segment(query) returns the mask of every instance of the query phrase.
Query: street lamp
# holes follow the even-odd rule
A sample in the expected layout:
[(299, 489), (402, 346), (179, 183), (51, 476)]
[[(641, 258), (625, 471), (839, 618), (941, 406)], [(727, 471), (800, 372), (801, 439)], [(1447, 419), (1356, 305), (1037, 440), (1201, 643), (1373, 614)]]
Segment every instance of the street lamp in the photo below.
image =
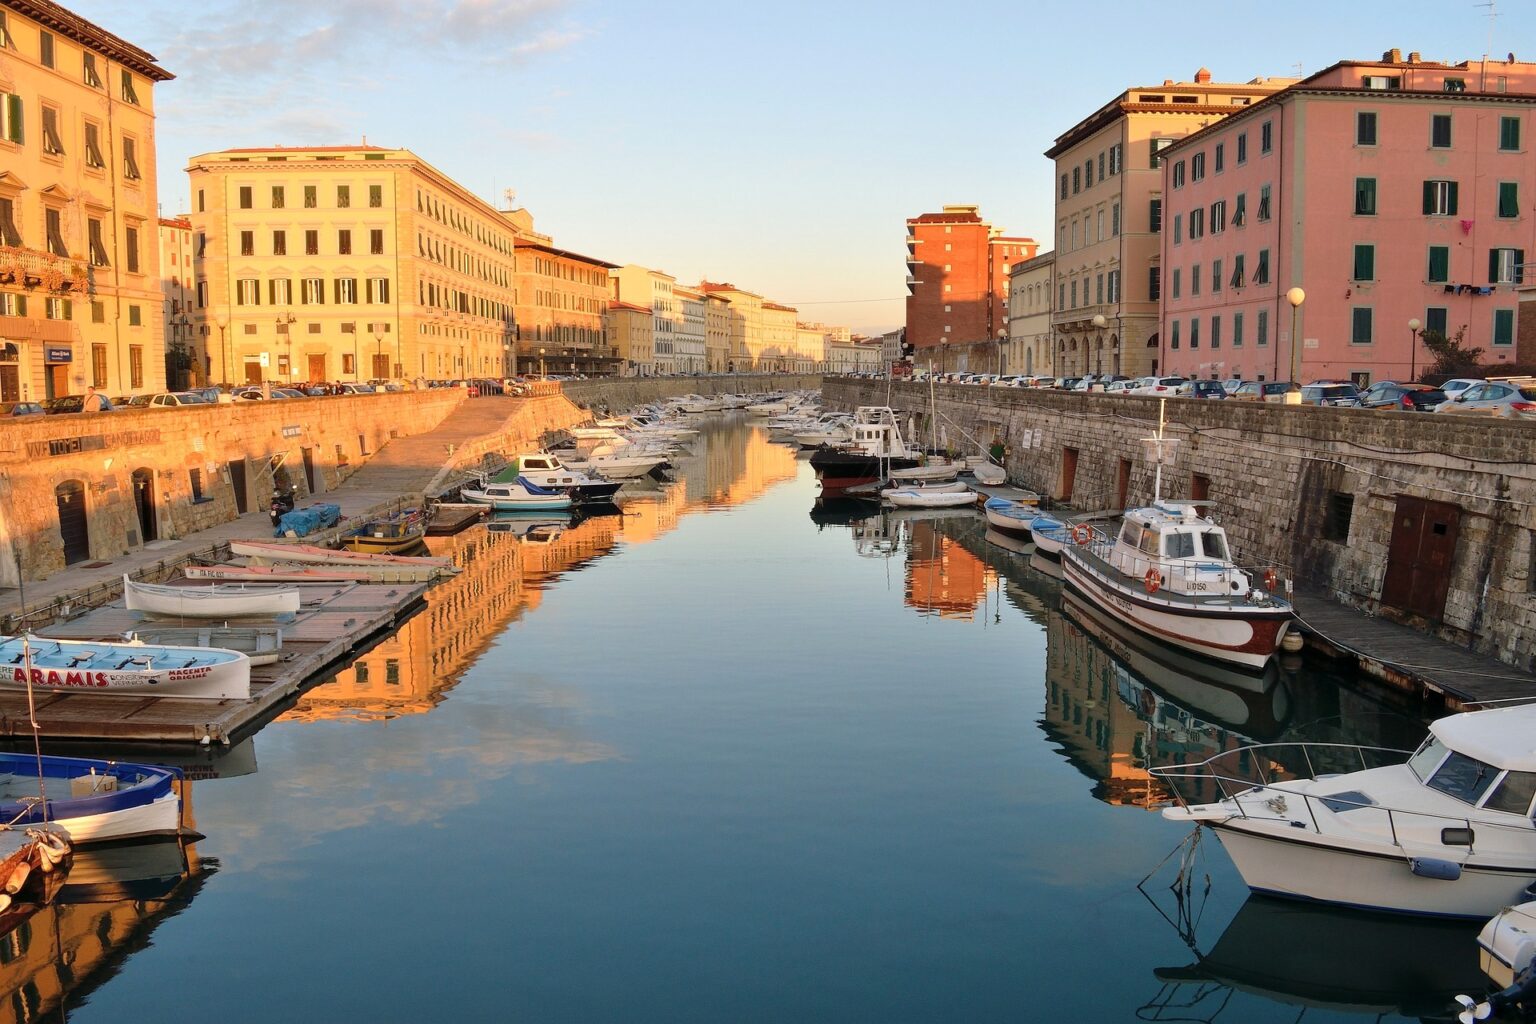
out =
[(375, 377), (383, 378), (389, 375), (379, 373), (379, 365), (382, 358), (382, 334), (375, 329), (374, 334), (376, 342), (376, 351), (374, 363), (374, 373)]
[[(1096, 354), (1094, 372), (1102, 375), (1102, 337), (1096, 338), (1095, 349)], [(1107, 324), (1107, 318), (1102, 314), (1095, 314), (1091, 319), (1092, 326), (1101, 332)], [(1085, 371), (1086, 369), (1086, 351), (1085, 353)]]
[(287, 311), (275, 317), (278, 328), (278, 332), (285, 335), (287, 346), (287, 369), (288, 383), (292, 386), (294, 371), (292, 359), (292, 334), (289, 326), (296, 321), (296, 317)]
[(997, 368), (997, 375), (1000, 377), (1003, 373), (1003, 359), (1004, 343), (1008, 336), (1008, 331), (1004, 328), (999, 328), (997, 332), (998, 343), (997, 344), (997, 353), (998, 357)]
[(224, 382), (226, 386), (232, 385), (232, 359), (225, 338), (226, 328), (230, 325), (227, 316), (219, 313), (215, 318), (215, 323), (220, 333), (221, 354), (225, 369)]
[(1301, 287), (1297, 286), (1289, 289), (1286, 293), (1285, 298), (1292, 308), (1291, 343), (1291, 381), (1298, 383), (1301, 369), (1300, 352), (1300, 339), (1297, 334), (1297, 312), (1305, 300), (1305, 292)]
[(545, 349), (541, 347), (539, 350), (540, 362), (540, 377), (542, 378), (546, 376), (545, 369)]
[(1422, 323), (1416, 316), (1408, 321), (1410, 332), (1410, 372), (1409, 383), (1416, 381), (1416, 354), (1418, 333), (1422, 327)]

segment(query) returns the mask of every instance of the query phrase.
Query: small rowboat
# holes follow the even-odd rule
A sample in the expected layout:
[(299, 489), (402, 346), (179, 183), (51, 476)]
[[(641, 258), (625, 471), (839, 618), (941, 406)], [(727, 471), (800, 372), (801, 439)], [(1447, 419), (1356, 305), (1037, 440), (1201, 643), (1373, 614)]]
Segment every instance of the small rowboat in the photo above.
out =
[(938, 481), (948, 481), (957, 479), (962, 465), (943, 459), (931, 459), (924, 464), (902, 468), (892, 469), (889, 475), (894, 482)]
[(1070, 528), (1065, 522), (1042, 512), (1031, 523), (1030, 532), (1039, 553), (1051, 557), (1059, 557), (1062, 549), (1070, 541)]
[(944, 482), (921, 482), (893, 486), (881, 490), (880, 495), (885, 499), (898, 492), (915, 491), (926, 493), (966, 493), (969, 489), (966, 484), (958, 481)]
[(981, 484), (992, 486), (1005, 484), (1007, 478), (1006, 470), (989, 461), (984, 460), (980, 461), (973, 460), (970, 466), (970, 471), (974, 478)]
[(0, 689), (26, 689), (29, 680), (33, 688), (57, 692), (78, 692), (98, 695), (157, 696), (244, 700), (250, 697), (250, 658), (235, 650), (137, 643), (59, 640), (44, 637), (0, 637)]
[(316, 546), (257, 540), (235, 540), (230, 542), (230, 550), (234, 555), (288, 562), (298, 562), (316, 564), (354, 565), (358, 563), (427, 566), (436, 566), (455, 571), (451, 559), (441, 556), (410, 556), (340, 550)]
[(252, 665), (270, 664), (276, 661), (282, 656), (283, 634), (281, 627), (218, 627), (214, 626), (194, 627), (152, 626), (124, 634), (124, 642), (164, 647), (168, 646), (236, 651), (246, 654)]
[(1000, 497), (988, 498), (984, 505), (984, 514), (989, 524), (997, 529), (1017, 534), (1029, 534), (1033, 523), (1041, 514), (1036, 504)]
[(411, 508), (391, 516), (373, 519), (340, 539), (344, 547), (357, 552), (395, 554), (412, 548), (421, 543), (425, 535), (427, 518), (419, 509)]
[(230, 619), (244, 617), (266, 617), (297, 613), (301, 603), (300, 592), (294, 587), (252, 587), (242, 583), (211, 583), (207, 585), (173, 586), (141, 583), (131, 580), (125, 573), (123, 580), (125, 605), (128, 610), (175, 617)]
[[(37, 826), (51, 824), (63, 828), (75, 844), (178, 835), (181, 827), (181, 803), (174, 784), (183, 774), (176, 768), (82, 758), (9, 753), (0, 753), (0, 814), (7, 823)], [(47, 796), (45, 804), (40, 797), (39, 773)]]
[(219, 564), (214, 565), (182, 567), (184, 576), (189, 579), (277, 583), (300, 582), (328, 583), (335, 582), (373, 582), (378, 578), (363, 568), (307, 566), (298, 564), (290, 566), (268, 566)]
[(891, 504), (900, 508), (956, 508), (974, 503), (976, 495), (968, 490), (958, 491), (938, 491), (932, 488), (918, 489), (911, 489), (882, 492), (884, 499)]

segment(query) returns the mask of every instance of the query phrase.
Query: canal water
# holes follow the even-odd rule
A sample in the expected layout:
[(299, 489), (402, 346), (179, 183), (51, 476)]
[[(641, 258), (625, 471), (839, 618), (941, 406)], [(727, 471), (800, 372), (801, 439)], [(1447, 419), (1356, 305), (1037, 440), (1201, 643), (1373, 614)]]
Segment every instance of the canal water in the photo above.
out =
[(193, 818), (203, 834), (185, 867), (146, 856), (92, 869), (114, 881), (45, 909), (0, 943), (0, 988), (16, 1020), (469, 1021), (1260, 1021), (1442, 1018), (1454, 992), (1480, 986), (1471, 927), (1346, 914), (1250, 898), (1216, 842), (1181, 848), (1187, 831), (1149, 809), (1161, 796), (1145, 768), (1287, 737), (1412, 747), (1425, 728), (1347, 681), (1292, 662), (1247, 681), (1191, 666), (1067, 603), (1051, 567), (996, 536), (974, 513), (854, 515), (819, 507), (810, 466), (741, 418), (716, 416), (672, 483), (636, 493), (624, 513), (560, 529), (513, 523), (433, 541), (467, 567), (400, 630), (227, 755), (191, 760)]

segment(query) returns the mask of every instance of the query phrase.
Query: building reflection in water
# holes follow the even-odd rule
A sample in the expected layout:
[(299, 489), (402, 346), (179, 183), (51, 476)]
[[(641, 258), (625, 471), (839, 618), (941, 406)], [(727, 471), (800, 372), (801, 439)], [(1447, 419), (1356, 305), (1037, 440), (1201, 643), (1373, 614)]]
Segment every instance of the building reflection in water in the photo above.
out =
[(911, 523), (907, 544), (905, 604), (923, 614), (950, 618), (973, 619), (983, 597), (997, 583), (997, 576), (991, 568), (956, 539), (940, 531), (935, 521), (923, 519)]

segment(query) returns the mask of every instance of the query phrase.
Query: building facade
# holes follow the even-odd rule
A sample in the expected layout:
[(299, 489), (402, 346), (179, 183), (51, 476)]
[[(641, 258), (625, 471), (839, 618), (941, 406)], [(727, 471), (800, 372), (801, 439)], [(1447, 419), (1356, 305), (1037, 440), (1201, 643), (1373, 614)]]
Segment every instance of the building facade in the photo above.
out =
[(698, 289), (704, 304), (705, 326), (705, 346), (706, 372), (714, 374), (727, 373), (730, 361), (731, 315), (731, 303), (723, 294), (706, 292), (702, 288)]
[(200, 373), (205, 365), (191, 317), (194, 301), (193, 233), (190, 219), (182, 217), (173, 219), (159, 218), (158, 223), (158, 242), (161, 279), (165, 386), (171, 390), (183, 389), (207, 380)]
[(676, 369), (679, 374), (698, 374), (707, 370), (708, 330), (705, 294), (696, 289), (674, 284), (674, 297), (679, 307), (678, 332), (674, 338)]
[(629, 304), (647, 306), (653, 311), (651, 373), (670, 374), (677, 372), (676, 339), (681, 329), (682, 313), (675, 293), (676, 279), (665, 272), (633, 264), (627, 264), (610, 271), (615, 299)]
[(1157, 372), (1161, 284), (1159, 236), (1165, 225), (1160, 152), (1178, 139), (1264, 98), (1295, 79), (1256, 79), (1242, 84), (1212, 83), (1210, 72), (1202, 67), (1191, 82), (1164, 81), (1161, 85), (1127, 89), (1061, 135), (1045, 155), (1054, 161), (1055, 227), (1055, 301), (1052, 316), (1057, 376), (1097, 373), (1137, 375)]
[(613, 300), (609, 305), (606, 317), (608, 336), (619, 361), (619, 374), (625, 376), (651, 376), (657, 373), (653, 343), (653, 311), (650, 306)]
[(516, 230), (505, 216), (408, 150), (366, 146), (239, 149), (199, 155), (189, 162), (196, 287), (194, 325), (205, 346), (208, 379), (225, 384), (383, 379), (452, 379), (508, 376), (516, 371), (514, 308)]
[(1005, 364), (1005, 373), (1028, 375), (1057, 375), (1055, 363), (1056, 349), (1052, 341), (1051, 314), (1055, 288), (1053, 274), (1055, 252), (1047, 252), (1013, 265), (1010, 274), (1009, 305), (1009, 341)]
[(987, 371), (996, 369), (1007, 337), (1007, 291), (1009, 270), (1014, 262), (1035, 256), (1038, 245), (1031, 238), (1006, 236), (982, 219), (976, 206), (956, 205), (906, 220), (907, 261), (906, 342), (914, 348), (916, 362), (937, 369)]
[(157, 168), (154, 127), (154, 86), (173, 77), (142, 49), (46, 0), (23, 2), (0, 2), (0, 46), (5, 58), (0, 74), (0, 384), (0, 401), (39, 400), (81, 393), (91, 385), (112, 396), (161, 390), (164, 383), (164, 344), (157, 230)]
[(609, 273), (616, 265), (555, 246), (552, 236), (534, 231), (532, 214), (520, 209), (502, 213), (515, 231), (513, 310), (518, 365), (525, 369), (543, 348), (551, 372), (596, 376), (613, 374), (618, 362), (606, 337), (605, 314), (613, 293)]
[[(796, 308), (765, 300), (761, 306), (762, 328), (762, 348), (753, 368), (769, 372), (784, 372), (803, 368), (804, 361), (800, 353), (800, 343)], [(821, 346), (818, 340), (816, 347), (819, 356)]]
[(699, 290), (729, 303), (729, 338), (725, 372), (749, 372), (758, 369), (765, 344), (763, 330), (763, 297), (725, 282), (701, 281)]
[(897, 361), (902, 359), (906, 356), (905, 328), (898, 328), (879, 336), (880, 346), (880, 359), (883, 369), (888, 372), (893, 368)]
[(1531, 212), (1536, 180), (1536, 151), (1529, 143), (1536, 126), (1536, 64), (1515, 61), (1439, 63), (1389, 50), (1380, 61), (1342, 61), (1167, 148), (1163, 173), (1167, 208), (1161, 258), (1166, 289), (1162, 321), (1162, 363), (1169, 371), (1214, 378), (1404, 380), (1419, 376), (1431, 360), (1421, 341), (1428, 330), (1482, 349), (1484, 363), (1516, 363), (1516, 323), (1526, 252), (1536, 253), (1536, 219)]

